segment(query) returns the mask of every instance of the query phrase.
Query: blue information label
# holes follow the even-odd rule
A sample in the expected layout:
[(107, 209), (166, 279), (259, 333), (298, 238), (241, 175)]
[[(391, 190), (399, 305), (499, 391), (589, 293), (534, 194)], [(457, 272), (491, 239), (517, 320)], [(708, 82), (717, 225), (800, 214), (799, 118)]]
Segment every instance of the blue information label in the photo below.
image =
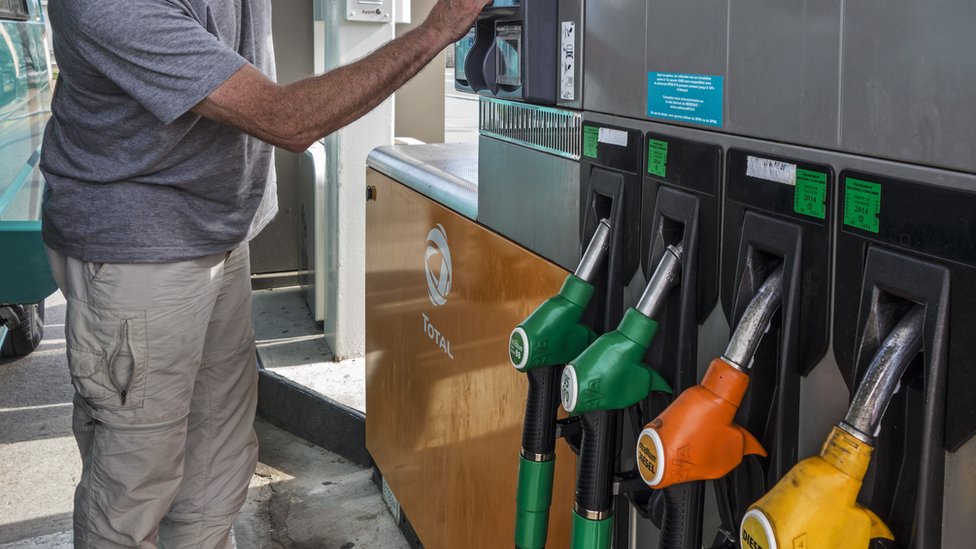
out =
[(648, 88), (647, 115), (652, 118), (674, 120), (689, 123), (720, 127), (723, 123), (723, 114), (724, 80), (723, 76), (686, 74), (661, 72), (648, 72)]

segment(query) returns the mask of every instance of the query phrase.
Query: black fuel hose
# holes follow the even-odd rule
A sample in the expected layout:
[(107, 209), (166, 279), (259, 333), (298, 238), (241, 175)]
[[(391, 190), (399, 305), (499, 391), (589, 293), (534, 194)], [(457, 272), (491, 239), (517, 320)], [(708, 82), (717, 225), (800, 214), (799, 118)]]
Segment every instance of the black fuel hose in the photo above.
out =
[(523, 425), (522, 442), (523, 454), (529, 454), (539, 456), (549, 456), (553, 454), (555, 449), (557, 414), (560, 403), (559, 396), (559, 386), (562, 370), (562, 366), (552, 366), (527, 371), (528, 383), (528, 393)]
[(576, 509), (578, 514), (606, 515), (600, 518), (583, 516), (591, 520), (601, 520), (611, 513), (613, 506), (613, 480), (615, 465), (615, 442), (619, 411), (596, 411), (581, 415), (582, 439), (577, 469), (576, 496)]
[(702, 530), (704, 489), (705, 483), (701, 481), (695, 481), (671, 486), (662, 490), (665, 504), (661, 530), (660, 549), (700, 549), (702, 545)]

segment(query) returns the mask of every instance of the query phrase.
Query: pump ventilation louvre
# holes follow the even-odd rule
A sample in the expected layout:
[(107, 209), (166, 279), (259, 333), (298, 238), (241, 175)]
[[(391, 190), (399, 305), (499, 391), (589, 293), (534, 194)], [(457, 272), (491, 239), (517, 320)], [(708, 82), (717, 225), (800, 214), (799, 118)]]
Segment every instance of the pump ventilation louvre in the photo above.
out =
[(480, 134), (508, 142), (579, 161), (581, 154), (581, 139), (582, 125), (581, 114), (577, 112), (489, 98), (480, 97)]

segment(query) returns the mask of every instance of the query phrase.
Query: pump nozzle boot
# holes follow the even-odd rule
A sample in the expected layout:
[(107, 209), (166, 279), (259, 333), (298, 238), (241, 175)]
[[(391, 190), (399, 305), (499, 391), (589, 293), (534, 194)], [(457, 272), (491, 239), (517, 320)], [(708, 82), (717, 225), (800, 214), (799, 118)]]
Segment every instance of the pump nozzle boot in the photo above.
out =
[(740, 463), (743, 456), (751, 454), (767, 455), (760, 443), (744, 428), (732, 423), (748, 384), (748, 376), (719, 358), (711, 363), (701, 383), (685, 391), (663, 412), (645, 427), (638, 440), (637, 453), (638, 469), (643, 479), (650, 487), (658, 489), (685, 482), (716, 479), (726, 475)]
[(805, 548), (855, 549), (868, 549), (871, 539), (880, 538), (894, 540), (893, 534), (876, 514), (858, 504), (856, 500), (874, 448), (836, 426), (824, 445), (820, 455), (801, 461), (763, 497), (750, 507), (743, 519), (740, 531), (741, 546), (745, 549), (793, 549), (800, 540)]
[(593, 411), (622, 409), (635, 404), (644, 398), (652, 391), (671, 393), (671, 388), (659, 373), (643, 364), (643, 358), (658, 328), (658, 323), (633, 309), (628, 309), (617, 329), (602, 336), (565, 367), (562, 374), (561, 397), (563, 408), (573, 416)]

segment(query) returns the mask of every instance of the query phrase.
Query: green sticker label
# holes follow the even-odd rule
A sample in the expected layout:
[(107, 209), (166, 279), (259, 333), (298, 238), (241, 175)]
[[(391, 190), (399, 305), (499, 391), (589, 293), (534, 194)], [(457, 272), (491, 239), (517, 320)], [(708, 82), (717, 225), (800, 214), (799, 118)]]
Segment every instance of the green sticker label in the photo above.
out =
[(818, 218), (825, 219), (826, 210), (827, 174), (819, 172), (806, 170), (797, 168), (796, 173), (796, 178), (794, 196), (794, 211), (800, 214)]
[(844, 224), (857, 228), (875, 233), (879, 233), (879, 219), (881, 200), (881, 188), (880, 184), (852, 178), (846, 178), (845, 185)]
[(588, 157), (595, 158), (597, 157), (599, 134), (599, 128), (592, 126), (583, 126), (583, 155)]
[(648, 146), (648, 173), (662, 178), (666, 177), (668, 142), (650, 139)]

